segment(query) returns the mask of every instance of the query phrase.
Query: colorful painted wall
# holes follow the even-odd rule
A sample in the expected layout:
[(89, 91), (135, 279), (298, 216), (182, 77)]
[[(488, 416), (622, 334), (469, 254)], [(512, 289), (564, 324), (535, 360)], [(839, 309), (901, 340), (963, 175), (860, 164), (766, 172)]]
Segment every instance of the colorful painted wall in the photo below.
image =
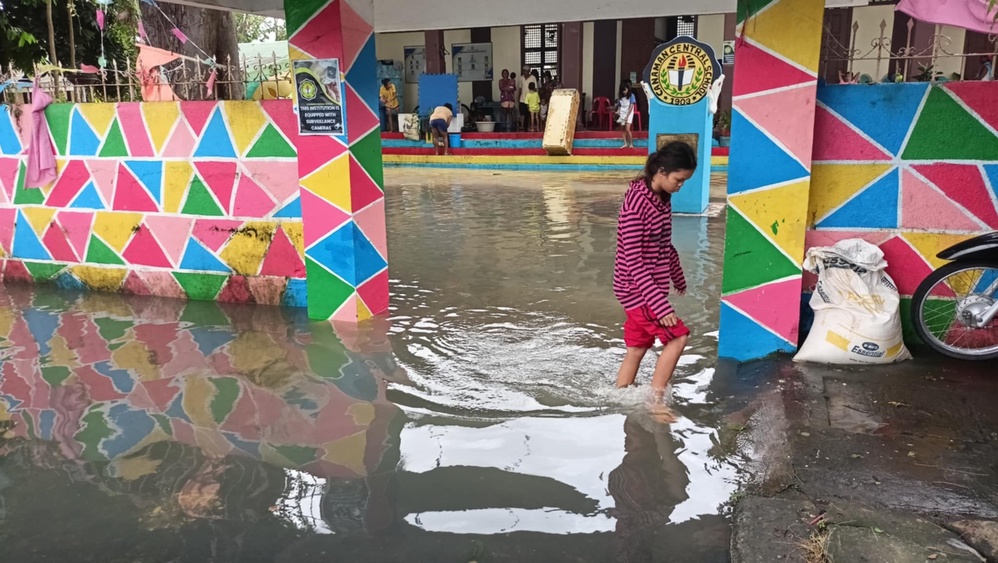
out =
[(720, 323), (719, 356), (744, 361), (775, 353), (796, 351), (799, 328), (799, 297), (801, 292), (805, 231), (810, 185), (816, 84), (825, 4), (822, 0), (738, 0), (738, 23), (737, 69), (733, 83), (732, 142), (729, 170), (727, 229)]
[[(808, 247), (829, 245), (846, 238), (862, 238), (881, 247), (889, 264), (888, 273), (894, 278), (903, 297), (910, 297), (922, 280), (934, 269), (944, 264), (935, 255), (942, 249), (977, 234), (998, 228), (998, 82), (961, 82), (938, 85), (920, 84), (899, 84), (830, 86), (819, 88), (816, 119), (814, 161), (806, 241)], [(804, 289), (814, 285), (811, 278)], [(907, 302), (901, 309), (907, 315)]]
[(373, 27), (373, 0), (284, 0), (291, 60), (338, 59), (345, 78), (343, 84), (346, 109), (346, 134), (335, 136), (314, 135), (306, 137), (307, 149), (300, 150), (298, 170), (303, 209), (309, 315), (314, 319), (362, 320), (387, 310), (389, 302), (383, 168), (381, 152), (380, 119), (377, 111), (379, 91)]
[(25, 189), (26, 149), (31, 127), (29, 108), (0, 107), (0, 248), (3, 254), (2, 274), (7, 281), (52, 281), (64, 287), (196, 299), (306, 306), (303, 224), (298, 184), (297, 123), (290, 101), (91, 104), (54, 104), (45, 111), (60, 170), (57, 181), (40, 189)]

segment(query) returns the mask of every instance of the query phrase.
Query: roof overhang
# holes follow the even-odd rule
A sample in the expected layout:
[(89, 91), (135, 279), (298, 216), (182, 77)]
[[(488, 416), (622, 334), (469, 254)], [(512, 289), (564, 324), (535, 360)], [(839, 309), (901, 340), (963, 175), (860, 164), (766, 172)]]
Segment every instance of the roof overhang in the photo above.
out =
[[(737, 0), (583, 0), (566, 0), (562, 2), (527, 0), (503, 0), (500, 7), (492, 0), (374, 0), (374, 23), (377, 32), (394, 32), (505, 26), (556, 22), (579, 21), (728, 13), (735, 12)], [(244, 12), (274, 17), (283, 18), (284, 0), (167, 0), (175, 3)], [(870, 0), (826, 0), (827, 7), (867, 6)]]

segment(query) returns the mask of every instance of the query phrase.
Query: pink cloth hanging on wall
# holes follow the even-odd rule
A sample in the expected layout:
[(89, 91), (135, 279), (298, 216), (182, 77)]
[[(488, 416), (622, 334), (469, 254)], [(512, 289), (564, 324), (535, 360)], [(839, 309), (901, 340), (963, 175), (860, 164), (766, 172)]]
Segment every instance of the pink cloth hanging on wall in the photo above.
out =
[(32, 131), (28, 150), (27, 169), (25, 188), (40, 188), (54, 182), (57, 176), (57, 170), (54, 147), (50, 135), (44, 111), (53, 101), (52, 97), (40, 88), (36, 78), (32, 93)]
[(949, 25), (987, 34), (992, 34), (998, 32), (998, 25), (994, 24), (993, 14), (988, 12), (988, 0), (901, 0), (897, 5), (896, 9), (924, 22), (943, 25)]

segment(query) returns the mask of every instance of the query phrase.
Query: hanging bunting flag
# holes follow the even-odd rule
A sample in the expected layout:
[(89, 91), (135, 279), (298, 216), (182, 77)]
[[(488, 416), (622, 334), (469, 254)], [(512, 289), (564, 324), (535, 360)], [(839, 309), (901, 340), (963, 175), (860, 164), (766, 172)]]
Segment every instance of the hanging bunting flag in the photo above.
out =
[(144, 41), (148, 43), (149, 42), (147, 34), (144, 26), (142, 22), (143, 21), (139, 21), (137, 25), (140, 38)]
[(101, 55), (98, 59), (98, 65), (100, 69), (105, 69), (107, 64), (107, 60), (106, 60), (105, 56)]
[(214, 97), (214, 87), (217, 77), (217, 70), (213, 69), (210, 74), (208, 79), (206, 83), (207, 97)]
[(105, 25), (105, 14), (102, 9), (98, 9), (96, 13), (96, 17), (98, 28), (103, 32)]
[(182, 43), (185, 44), (188, 42), (188, 38), (179, 28), (175, 27), (171, 29), (171, 33)]
[(80, 71), (84, 73), (95, 74), (99, 73), (100, 69), (94, 65), (80, 64)]
[(96, 4), (101, 5), (108, 6), (112, 4), (114, 0), (96, 0)]
[(141, 0), (142, 3), (153, 6), (157, 6), (155, 0)]

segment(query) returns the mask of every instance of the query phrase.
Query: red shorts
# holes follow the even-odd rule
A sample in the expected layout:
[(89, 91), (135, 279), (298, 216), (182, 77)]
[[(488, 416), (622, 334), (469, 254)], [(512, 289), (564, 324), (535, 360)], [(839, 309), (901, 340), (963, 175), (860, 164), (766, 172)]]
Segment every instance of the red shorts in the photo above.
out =
[(627, 319), (624, 325), (624, 338), (626, 346), (630, 348), (650, 348), (654, 346), (656, 338), (664, 344), (681, 337), (689, 335), (690, 331), (680, 319), (675, 327), (665, 327), (661, 325), (650, 310), (646, 306), (626, 311)]

